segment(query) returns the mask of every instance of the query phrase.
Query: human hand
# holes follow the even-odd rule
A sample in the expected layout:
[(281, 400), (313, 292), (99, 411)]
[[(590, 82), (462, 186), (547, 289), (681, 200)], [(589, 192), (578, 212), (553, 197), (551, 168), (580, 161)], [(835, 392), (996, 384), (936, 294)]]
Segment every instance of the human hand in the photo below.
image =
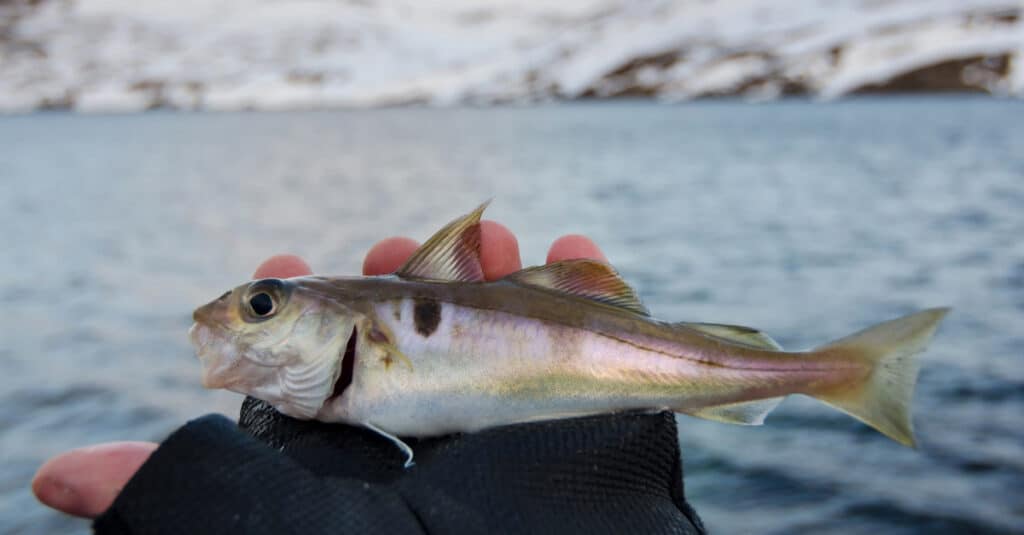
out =
[[(97, 517), (108, 508), (122, 489), (159, 445), (147, 442), (112, 442), (68, 451), (51, 459), (39, 469), (32, 483), (33, 492), (43, 504), (68, 514), (89, 518)], [(481, 229), (481, 263), (487, 280), (495, 280), (522, 268), (517, 239), (507, 228), (493, 221), (483, 221)], [(396, 237), (383, 240), (372, 247), (364, 260), (363, 275), (378, 275), (394, 272), (419, 245), (409, 238)], [(577, 235), (566, 235), (553, 242), (547, 256), (547, 263), (577, 258), (606, 259), (599, 248), (588, 238)], [(255, 279), (274, 277), (285, 278), (306, 275), (313, 272), (301, 258), (290, 255), (279, 255), (268, 259), (259, 266), (254, 274)]]

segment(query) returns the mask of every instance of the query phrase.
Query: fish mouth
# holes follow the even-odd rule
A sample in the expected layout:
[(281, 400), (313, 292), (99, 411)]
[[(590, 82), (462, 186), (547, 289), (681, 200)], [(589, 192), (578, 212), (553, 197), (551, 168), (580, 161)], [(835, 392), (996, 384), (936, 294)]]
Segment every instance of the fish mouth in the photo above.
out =
[(211, 346), (220, 345), (223, 341), (223, 336), (210, 326), (200, 322), (195, 322), (191, 327), (189, 331), (189, 337), (198, 358), (205, 364), (206, 359), (211, 351)]
[(324, 402), (324, 406), (339, 398), (352, 383), (354, 371), (356, 343), (358, 338), (358, 329), (354, 325), (343, 354), (342, 359), (340, 372), (335, 382), (331, 392)]
[(231, 368), (230, 363), (232, 359), (224, 354), (227, 337), (221, 332), (201, 322), (195, 322), (190, 329), (189, 336), (202, 367), (202, 383), (205, 388), (215, 389), (228, 387)]

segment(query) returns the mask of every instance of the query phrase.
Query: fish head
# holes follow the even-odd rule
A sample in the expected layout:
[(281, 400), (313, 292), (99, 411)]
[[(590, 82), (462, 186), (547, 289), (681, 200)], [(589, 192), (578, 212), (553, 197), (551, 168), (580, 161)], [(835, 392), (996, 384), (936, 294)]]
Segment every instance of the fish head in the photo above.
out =
[(353, 334), (358, 315), (337, 301), (304, 287), (293, 279), (261, 279), (238, 286), (194, 311), (190, 338), (203, 368), (202, 384), (208, 388), (223, 388), (267, 401), (284, 414), (303, 419), (312, 419), (331, 395), (341, 370), (341, 364), (349, 339)]

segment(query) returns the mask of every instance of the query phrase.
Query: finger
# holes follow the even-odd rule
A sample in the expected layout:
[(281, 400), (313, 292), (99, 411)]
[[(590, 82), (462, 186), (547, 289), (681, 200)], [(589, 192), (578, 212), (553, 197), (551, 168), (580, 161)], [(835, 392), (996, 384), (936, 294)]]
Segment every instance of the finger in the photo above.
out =
[(563, 260), (584, 258), (607, 262), (607, 258), (593, 241), (584, 236), (575, 234), (563, 236), (557, 239), (552, 245), (547, 256), (547, 263), (557, 262)]
[(120, 491), (157, 447), (156, 443), (140, 442), (114, 442), (69, 451), (51, 459), (38, 470), (32, 482), (32, 489), (38, 500), (47, 506), (71, 515), (94, 518), (109, 508)]
[(481, 264), (486, 280), (496, 280), (522, 268), (518, 243), (514, 234), (507, 228), (499, 223), (489, 220), (485, 220), (480, 222), (481, 228)]
[(283, 254), (273, 256), (262, 263), (256, 270), (253, 276), (254, 279), (273, 278), (287, 278), (308, 275), (312, 273), (312, 271), (306, 262), (296, 255)]
[(364, 275), (382, 275), (392, 273), (402, 266), (411, 255), (419, 246), (416, 241), (405, 237), (391, 237), (378, 242), (372, 247), (365, 257), (362, 270)]

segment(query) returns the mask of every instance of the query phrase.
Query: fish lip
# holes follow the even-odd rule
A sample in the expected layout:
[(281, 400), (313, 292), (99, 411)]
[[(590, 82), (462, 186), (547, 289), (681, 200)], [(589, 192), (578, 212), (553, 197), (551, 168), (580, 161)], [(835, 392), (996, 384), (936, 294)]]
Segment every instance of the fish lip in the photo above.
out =
[(322, 409), (335, 400), (340, 398), (352, 383), (354, 376), (354, 368), (356, 356), (356, 347), (358, 336), (358, 328), (354, 325), (353, 327), (343, 353), (337, 377), (334, 380), (331, 393), (325, 399), (322, 405)]
[(191, 326), (188, 332), (189, 338), (193, 346), (198, 358), (203, 351), (212, 341), (213, 336), (211, 328), (206, 324), (196, 321)]
[(218, 368), (221, 360), (226, 357), (218, 352), (216, 345), (228, 343), (230, 338), (227, 334), (226, 327), (215, 322), (203, 322), (194, 322), (189, 331), (189, 337), (194, 347), (196, 355), (202, 366), (202, 374), (201, 381), (204, 388), (213, 389), (229, 388), (231, 381), (224, 377), (226, 371)]
[[(197, 321), (193, 323), (189, 330), (189, 338), (195, 350), (197, 356), (202, 360), (203, 353), (214, 343), (219, 339), (223, 339), (228, 338), (222, 333), (226, 332), (226, 326)], [(217, 331), (221, 331), (220, 335)]]

